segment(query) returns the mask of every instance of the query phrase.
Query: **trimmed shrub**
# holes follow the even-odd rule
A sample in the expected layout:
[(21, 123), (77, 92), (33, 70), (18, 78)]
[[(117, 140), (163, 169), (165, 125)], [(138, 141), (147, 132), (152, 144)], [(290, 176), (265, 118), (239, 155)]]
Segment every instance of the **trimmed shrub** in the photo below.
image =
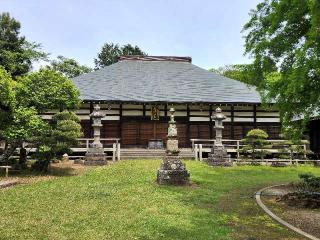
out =
[(252, 129), (247, 133), (246, 137), (242, 141), (245, 145), (242, 149), (242, 153), (247, 156), (251, 157), (252, 161), (258, 158), (263, 159), (266, 154), (267, 153), (263, 150), (267, 145), (267, 141), (268, 135), (264, 130), (258, 129)]

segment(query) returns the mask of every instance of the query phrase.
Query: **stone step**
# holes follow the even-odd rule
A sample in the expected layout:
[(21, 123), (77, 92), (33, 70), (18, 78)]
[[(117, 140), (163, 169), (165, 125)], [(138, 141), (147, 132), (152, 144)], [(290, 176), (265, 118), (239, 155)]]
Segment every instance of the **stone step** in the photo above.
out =
[[(121, 151), (121, 159), (125, 160), (128, 159), (162, 159), (165, 155), (166, 150), (164, 149), (153, 149), (135, 148), (122, 148)], [(194, 154), (191, 149), (192, 148), (181, 148), (180, 151), (179, 155), (184, 159), (192, 159), (194, 158)]]

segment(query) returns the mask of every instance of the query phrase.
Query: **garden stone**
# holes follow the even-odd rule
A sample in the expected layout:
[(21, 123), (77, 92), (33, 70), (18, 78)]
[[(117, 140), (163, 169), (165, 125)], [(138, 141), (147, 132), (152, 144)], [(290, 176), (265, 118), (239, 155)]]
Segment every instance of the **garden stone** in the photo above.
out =
[(100, 107), (97, 103), (94, 108), (94, 110), (90, 115), (91, 119), (92, 118), (93, 122), (92, 126), (94, 130), (94, 139), (93, 143), (91, 143), (88, 150), (87, 149), (86, 157), (84, 163), (86, 165), (92, 165), (90, 166), (99, 165), (105, 165), (107, 164), (106, 157), (103, 146), (100, 141), (100, 129), (102, 126), (101, 120), (105, 115), (100, 112)]
[(68, 162), (69, 161), (69, 157), (67, 153), (65, 153), (64, 155), (63, 153), (62, 160), (64, 162)]
[(169, 123), (167, 139), (167, 145), (166, 154), (160, 167), (157, 173), (157, 180), (158, 184), (163, 185), (185, 185), (189, 183), (190, 174), (185, 165), (182, 161), (181, 157), (179, 156), (179, 152), (177, 134), (177, 130), (176, 123), (174, 119), (174, 111), (173, 107), (169, 110), (171, 115)]
[(212, 117), (215, 121), (216, 139), (216, 140), (207, 160), (206, 161), (208, 165), (213, 166), (224, 166), (228, 167), (233, 165), (227, 152), (222, 143), (222, 135), (223, 125), (222, 121), (226, 118), (221, 109), (218, 107), (215, 112), (217, 112)]
[(320, 167), (320, 161), (314, 161), (314, 167)]
[(272, 162), (271, 165), (273, 167), (287, 167), (288, 165), (288, 164), (284, 162), (280, 162), (274, 161), (276, 162)]

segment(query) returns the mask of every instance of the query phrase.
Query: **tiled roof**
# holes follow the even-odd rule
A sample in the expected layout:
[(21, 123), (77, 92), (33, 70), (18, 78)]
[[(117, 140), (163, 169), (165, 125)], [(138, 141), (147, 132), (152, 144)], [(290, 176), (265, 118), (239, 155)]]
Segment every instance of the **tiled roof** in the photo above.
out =
[(123, 59), (116, 63), (96, 71), (81, 75), (72, 79), (80, 91), (82, 100), (128, 101), (145, 102), (195, 102), (218, 103), (260, 103), (261, 101), (259, 94), (255, 89), (241, 82), (221, 76), (215, 73), (206, 70), (194, 65), (188, 61), (174, 61), (174, 59), (164, 60), (159, 61), (150, 59), (149, 60), (129, 59)]

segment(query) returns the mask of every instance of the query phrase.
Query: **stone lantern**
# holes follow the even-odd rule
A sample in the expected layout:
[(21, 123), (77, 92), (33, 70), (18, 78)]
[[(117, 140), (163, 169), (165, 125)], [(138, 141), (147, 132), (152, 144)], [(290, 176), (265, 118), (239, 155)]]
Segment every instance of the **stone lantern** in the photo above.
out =
[(157, 175), (157, 180), (158, 184), (175, 185), (184, 185), (189, 183), (189, 179), (190, 175), (189, 171), (186, 169), (185, 165), (182, 161), (181, 157), (179, 155), (178, 141), (177, 132), (176, 122), (174, 116), (175, 111), (172, 107), (169, 111), (170, 111), (170, 118), (168, 130), (166, 150), (166, 153)]
[(214, 127), (216, 131), (216, 138), (215, 145), (218, 146), (222, 146), (222, 131), (224, 128), (222, 121), (226, 119), (225, 115), (223, 114), (221, 109), (219, 107), (216, 109), (216, 113), (212, 116), (212, 118), (215, 122), (215, 126)]
[(103, 165), (107, 164), (106, 158), (106, 154), (104, 153), (104, 149), (102, 144), (100, 141), (100, 129), (102, 126), (101, 119), (105, 116), (104, 114), (100, 112), (100, 107), (97, 103), (94, 107), (94, 111), (90, 114), (90, 118), (91, 117), (93, 122), (92, 126), (94, 131), (94, 139), (93, 143), (91, 143), (88, 150), (87, 151), (85, 160), (84, 164), (87, 165)]
[(226, 150), (225, 149), (222, 143), (222, 130), (224, 129), (223, 125), (223, 121), (224, 119), (225, 121), (226, 117), (222, 112), (222, 110), (218, 107), (215, 111), (215, 115), (211, 116), (214, 121), (215, 121), (215, 125), (216, 137), (214, 145), (209, 156), (207, 160), (208, 165), (213, 166), (232, 166), (232, 162), (231, 162)]

